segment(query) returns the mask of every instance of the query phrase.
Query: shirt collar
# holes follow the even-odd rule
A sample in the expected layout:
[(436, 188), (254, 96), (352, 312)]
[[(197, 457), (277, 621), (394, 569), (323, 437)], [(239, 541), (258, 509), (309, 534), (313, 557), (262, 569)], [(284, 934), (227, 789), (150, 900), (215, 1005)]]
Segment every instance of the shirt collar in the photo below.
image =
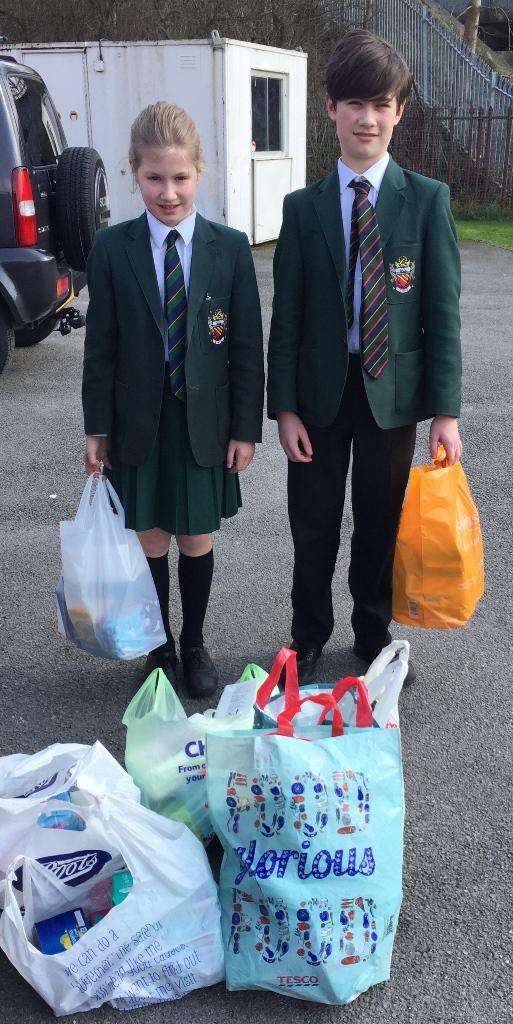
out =
[[(156, 248), (160, 248), (164, 246), (168, 235), (171, 228), (164, 224), (159, 220), (146, 208), (146, 214), (151, 238)], [(176, 226), (176, 230), (183, 240), (185, 245), (189, 245), (193, 236), (197, 211), (193, 207), (193, 211)]]
[(364, 178), (369, 181), (372, 187), (378, 192), (384, 176), (391, 155), (387, 151), (381, 159), (361, 174), (356, 173), (346, 165), (339, 159), (337, 163), (341, 192), (348, 186), (350, 181)]

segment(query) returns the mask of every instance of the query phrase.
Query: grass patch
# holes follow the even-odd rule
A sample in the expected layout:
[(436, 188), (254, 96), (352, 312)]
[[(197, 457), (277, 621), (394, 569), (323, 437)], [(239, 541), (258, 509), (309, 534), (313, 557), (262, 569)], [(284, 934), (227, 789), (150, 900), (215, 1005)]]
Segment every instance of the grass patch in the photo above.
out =
[(456, 225), (459, 241), (469, 240), (486, 242), (501, 248), (513, 250), (513, 220), (505, 218), (501, 220), (489, 219), (478, 219), (456, 216)]

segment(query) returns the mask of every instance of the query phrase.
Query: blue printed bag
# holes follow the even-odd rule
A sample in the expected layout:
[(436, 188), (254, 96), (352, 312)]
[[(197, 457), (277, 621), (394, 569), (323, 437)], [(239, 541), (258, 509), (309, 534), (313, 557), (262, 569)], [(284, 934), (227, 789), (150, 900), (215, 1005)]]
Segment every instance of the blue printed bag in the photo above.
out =
[(404, 800), (399, 729), (374, 729), (364, 682), (353, 678), (346, 683), (357, 691), (356, 727), (344, 729), (340, 709), (332, 694), (317, 694), (305, 699), (322, 705), (321, 722), (329, 711), (333, 714), (331, 734), (324, 724), (301, 729), (301, 736), (294, 736), (291, 721), (302, 705), (301, 698), (278, 716), (278, 732), (265, 732), (260, 729), (217, 733), (207, 736), (207, 788), (212, 822), (225, 850), (219, 883), (228, 990), (262, 988), (303, 999), (332, 1004), (348, 1003), (374, 984), (387, 980), (402, 896), (402, 867)]

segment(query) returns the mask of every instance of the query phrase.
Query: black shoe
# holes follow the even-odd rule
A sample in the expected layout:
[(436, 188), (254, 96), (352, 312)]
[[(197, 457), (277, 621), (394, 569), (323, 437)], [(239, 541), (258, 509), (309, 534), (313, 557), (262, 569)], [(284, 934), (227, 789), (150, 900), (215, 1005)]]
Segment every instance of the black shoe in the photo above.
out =
[[(353, 652), (355, 656), (366, 663), (366, 670), (370, 665), (381, 652), (383, 648), (391, 642), (391, 638), (386, 640), (382, 647), (373, 647), (367, 646), (363, 643), (355, 640), (353, 647)], [(416, 671), (411, 661), (409, 661), (407, 674), (402, 686), (409, 686), (416, 680)]]
[(144, 671), (144, 676), (145, 680), (156, 668), (161, 669), (173, 687), (177, 686), (177, 673), (178, 661), (175, 649), (163, 646), (162, 648), (158, 648), (147, 655)]
[(218, 675), (217, 670), (207, 650), (202, 646), (181, 649), (181, 656), (183, 669), (184, 683), (189, 695), (196, 698), (202, 698), (210, 696), (215, 692), (218, 684)]
[(299, 685), (306, 685), (318, 681), (318, 666), (322, 653), (322, 647), (301, 648), (293, 641), (290, 645), (290, 649), (297, 651), (297, 662)]

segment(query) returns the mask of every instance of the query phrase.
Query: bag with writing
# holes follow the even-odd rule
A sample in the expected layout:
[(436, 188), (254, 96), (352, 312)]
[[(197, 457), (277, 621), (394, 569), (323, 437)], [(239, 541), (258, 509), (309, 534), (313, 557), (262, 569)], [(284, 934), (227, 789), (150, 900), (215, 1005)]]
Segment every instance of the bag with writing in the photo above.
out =
[[(133, 876), (133, 885), (124, 899), (99, 919), (97, 900), (98, 883), (93, 878), (78, 891), (64, 876), (25, 856), (18, 856), (8, 868), (4, 911), (0, 920), (0, 945), (13, 965), (59, 1016), (92, 1009), (108, 1002), (117, 1009), (128, 1009), (181, 998), (189, 991), (221, 981), (224, 975), (222, 944), (216, 886), (202, 845), (184, 824), (168, 821), (142, 806), (119, 797), (106, 797), (81, 810), (86, 826), (83, 835), (99, 832)], [(37, 949), (35, 924), (66, 912), (79, 909), (89, 928), (74, 944), (67, 942), (61, 952), (51, 955)], [(17, 889), (21, 881), (24, 915), (20, 910)]]
[(212, 838), (213, 832), (208, 809), (205, 781), (205, 748), (206, 734), (219, 729), (252, 727), (253, 719), (253, 703), (256, 686), (267, 677), (265, 671), (254, 665), (248, 665), (237, 683), (225, 688), (217, 710), (194, 714), (188, 718), (180, 701), (164, 673), (159, 669), (154, 670), (139, 689), (128, 706), (123, 717), (126, 732), (125, 762), (127, 770), (141, 790), (141, 800), (144, 805), (167, 817), (184, 822), (205, 844)]
[(334, 716), (331, 731), (319, 723), (294, 735), (291, 720), (302, 708), (302, 700), (279, 715), (277, 732), (254, 731), (207, 735), (207, 787), (212, 822), (224, 848), (220, 892), (227, 985), (229, 990), (261, 988), (315, 1002), (338, 1004), (350, 1002), (372, 985), (388, 979), (402, 895), (402, 862), (404, 806), (399, 729), (375, 729), (363, 681), (347, 680), (358, 692), (355, 726), (343, 729), (340, 708), (332, 694), (318, 693), (305, 699), (320, 706), (322, 721), (328, 712)]
[(128, 801), (139, 802), (140, 792), (128, 774), (99, 741), (91, 746), (80, 744), (54, 744), (32, 755), (14, 754), (0, 758), (0, 907), (2, 903), (6, 869), (18, 854), (27, 854), (48, 865), (51, 870), (66, 874), (76, 888), (84, 877), (100, 876), (103, 867), (111, 861), (113, 853), (101, 834), (85, 839), (81, 809), (108, 794), (116, 794)]
[(393, 619), (403, 624), (434, 629), (447, 629), (463, 626), (471, 617), (484, 591), (484, 565), (483, 546), (478, 512), (471, 495), (466, 477), (460, 461), (451, 466), (446, 465), (445, 452), (441, 446), (438, 457), (432, 465), (414, 467), (411, 472), (400, 520), (395, 552), (393, 576)]

